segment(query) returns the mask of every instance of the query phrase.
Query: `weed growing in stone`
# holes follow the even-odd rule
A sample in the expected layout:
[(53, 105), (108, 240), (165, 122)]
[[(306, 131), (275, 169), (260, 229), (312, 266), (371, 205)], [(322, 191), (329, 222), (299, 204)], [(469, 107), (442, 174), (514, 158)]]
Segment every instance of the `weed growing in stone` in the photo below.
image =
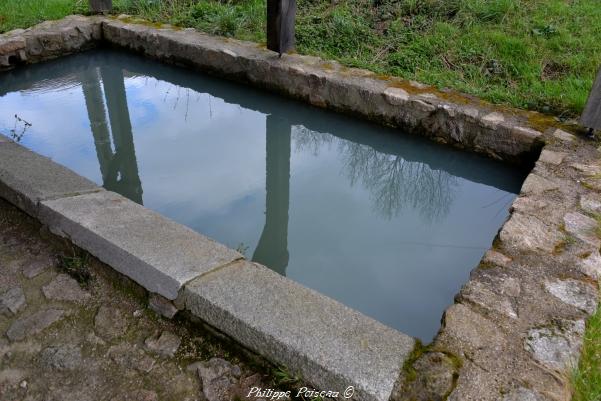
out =
[(73, 250), (72, 256), (61, 256), (59, 267), (76, 280), (81, 285), (84, 287), (88, 287), (92, 279), (92, 276), (89, 270), (89, 254), (85, 253), (85, 252)]

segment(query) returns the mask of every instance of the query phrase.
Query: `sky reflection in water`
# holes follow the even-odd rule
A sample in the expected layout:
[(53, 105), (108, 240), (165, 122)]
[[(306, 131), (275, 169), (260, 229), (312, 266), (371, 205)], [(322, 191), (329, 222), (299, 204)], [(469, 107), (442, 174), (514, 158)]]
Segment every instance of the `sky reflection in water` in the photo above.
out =
[[(429, 342), (437, 332), (442, 314), (493, 240), (524, 177), (523, 173), (496, 162), (344, 116), (333, 114), (253, 89), (114, 51), (95, 51), (13, 71), (0, 76), (0, 132), (19, 137), (22, 144), (139, 203), (245, 253), (247, 257), (342, 302), (390, 326)], [(33, 126), (16, 119), (15, 114)]]

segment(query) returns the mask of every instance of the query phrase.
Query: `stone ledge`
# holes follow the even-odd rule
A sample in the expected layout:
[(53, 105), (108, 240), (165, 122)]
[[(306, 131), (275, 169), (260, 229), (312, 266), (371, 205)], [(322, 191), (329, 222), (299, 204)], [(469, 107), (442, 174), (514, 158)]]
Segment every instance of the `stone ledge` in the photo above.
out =
[(180, 29), (167, 26), (160, 28), (152, 27), (142, 23), (131, 23), (129, 19), (108, 18), (103, 23), (103, 40), (113, 45), (135, 51), (163, 61), (189, 66), (201, 71), (210, 73), (263, 88), (305, 101), (316, 106), (356, 115), (388, 125), (399, 127), (406, 131), (513, 162), (528, 164), (542, 145), (542, 133), (529, 127), (526, 117), (515, 114), (497, 112), (493, 106), (482, 106), (483, 102), (471, 102), (456, 93), (457, 101), (449, 94), (439, 92), (432, 88), (394, 78), (383, 79), (366, 70), (352, 69), (314, 57), (298, 55), (285, 55), (281, 58), (254, 43), (210, 36), (191, 29)]
[(0, 70), (12, 68), (21, 63), (33, 63), (88, 49), (94, 47), (102, 37), (101, 22), (103, 18), (72, 15), (56, 21), (47, 21), (28, 29), (19, 29), (0, 35)]
[(97, 185), (49, 159), (31, 151), (1, 135), (0, 136), (0, 195), (32, 216), (37, 217), (39, 202), (44, 200), (76, 195), (86, 193), (104, 191)]
[(288, 367), (319, 388), (343, 392), (349, 386), (355, 386), (355, 400), (385, 401), (389, 399), (395, 382), (399, 376), (404, 362), (412, 351), (415, 344), (413, 339), (318, 293), (295, 283), (260, 265), (245, 261), (241, 261), (196, 279), (185, 286), (179, 301), (196, 316), (229, 335), (249, 348), (264, 355), (271, 360)]
[(135, 281), (151, 292), (155, 292), (171, 300), (176, 298), (179, 291), (185, 283), (206, 273), (242, 258), (239, 253), (166, 218), (115, 193), (105, 191), (101, 192), (41, 202), (39, 218), (52, 232), (68, 238), (76, 245), (86, 250), (99, 259)]

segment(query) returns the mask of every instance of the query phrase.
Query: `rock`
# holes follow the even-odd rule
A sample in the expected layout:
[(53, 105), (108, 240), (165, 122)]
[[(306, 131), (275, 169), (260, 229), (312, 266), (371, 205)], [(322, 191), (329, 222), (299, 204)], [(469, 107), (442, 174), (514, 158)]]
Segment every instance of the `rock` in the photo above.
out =
[(499, 252), (492, 250), (488, 250), (485, 254), (483, 258), (483, 262), (494, 265), (504, 267), (508, 267), (512, 259), (506, 256)]
[(464, 353), (469, 353), (470, 350), (485, 348), (500, 349), (504, 348), (505, 340), (497, 326), (491, 321), (478, 313), (474, 312), (471, 308), (463, 304), (458, 303), (453, 305), (446, 310), (443, 318), (444, 334), (450, 337), (459, 343)]
[(569, 212), (564, 217), (564, 222), (565, 230), (579, 239), (597, 248), (601, 245), (601, 241), (595, 232), (598, 227), (597, 221), (589, 217), (577, 212)]
[(64, 310), (58, 309), (45, 309), (28, 316), (22, 318), (14, 322), (10, 327), (6, 333), (7, 337), (12, 341), (20, 341), (31, 335), (35, 335), (59, 320), (64, 316)]
[(213, 358), (208, 361), (202, 362), (198, 367), (198, 374), (202, 384), (203, 393), (208, 401), (220, 401), (228, 399), (232, 388), (238, 381), (241, 375), (241, 371), (239, 367), (231, 364), (227, 361), (220, 358)]
[(548, 202), (538, 199), (534, 199), (528, 196), (520, 196), (516, 198), (512, 204), (512, 210), (524, 213), (525, 214), (531, 214), (535, 215), (541, 212), (541, 210), (549, 206)]
[(534, 390), (527, 389), (523, 387), (516, 388), (518, 389), (513, 389), (509, 392), (503, 396), (502, 401), (546, 401), (546, 399), (542, 397), (539, 393), (532, 391)]
[(567, 142), (571, 142), (575, 140), (576, 138), (574, 135), (560, 129), (556, 129), (553, 134), (554, 137), (563, 141)]
[(57, 346), (51, 346), (43, 350), (40, 354), (40, 364), (46, 368), (58, 370), (72, 370), (77, 368), (81, 365), (82, 361), (81, 349), (79, 347), (72, 345), (61, 345)]
[(547, 292), (548, 292), (565, 303), (574, 306), (583, 311), (589, 314), (593, 314), (597, 307), (597, 292), (594, 287), (586, 283), (571, 279), (564, 280), (546, 281), (544, 285)]
[(593, 197), (592, 195), (583, 195), (580, 199), (580, 207), (584, 210), (591, 213), (601, 213), (601, 199)]
[(536, 174), (532, 173), (527, 176), (527, 177), (523, 184), (521, 189), (521, 193), (525, 195), (535, 194), (537, 195), (547, 191), (556, 190), (560, 186), (551, 181)]
[(124, 312), (117, 308), (105, 306), (101, 306), (96, 314), (94, 322), (95, 329), (99, 336), (105, 339), (112, 339), (124, 335), (128, 327), (128, 322)]
[(554, 251), (556, 245), (564, 239), (560, 232), (553, 227), (548, 225), (536, 217), (520, 213), (514, 212), (502, 228), (499, 235), (502, 242), (507, 246), (522, 251), (528, 251), (532, 252), (541, 250), (550, 253)]
[(156, 361), (139, 348), (134, 348), (129, 344), (118, 344), (120, 345), (111, 346), (106, 354), (116, 363), (125, 368), (133, 368), (141, 372), (148, 373), (153, 369)]
[(176, 335), (172, 333), (164, 330), (158, 338), (154, 337), (150, 337), (145, 340), (145, 344), (146, 348), (155, 353), (161, 356), (166, 357), (173, 357), (178, 349), (181, 342), (180, 338)]
[(539, 160), (540, 161), (549, 164), (557, 165), (561, 164), (567, 154), (562, 152), (556, 152), (545, 149), (544, 148), (540, 155)]
[(525, 341), (525, 349), (532, 354), (533, 358), (548, 368), (560, 371), (568, 371), (576, 365), (580, 348), (582, 343), (581, 336), (584, 331), (584, 321), (578, 321), (568, 328), (551, 327), (537, 328), (529, 330), (528, 335)]
[(579, 270), (588, 276), (593, 278), (597, 280), (601, 279), (601, 255), (598, 250), (595, 250), (587, 256), (579, 261), (577, 267), (578, 265)]
[(388, 87), (384, 92), (384, 96), (387, 102), (393, 105), (402, 105), (406, 103), (409, 99), (409, 94), (404, 90), (400, 88), (392, 87)]
[(8, 316), (16, 314), (22, 309), (26, 306), (26, 301), (25, 296), (21, 287), (15, 287), (3, 293), (0, 297), (0, 314)]
[(601, 174), (601, 168), (597, 165), (588, 165), (580, 163), (571, 163), (570, 166), (571, 167), (579, 171), (588, 176), (597, 176), (597, 175)]
[(534, 129), (525, 127), (516, 126), (511, 129), (512, 134), (518, 137), (523, 137), (531, 139), (535, 139), (540, 137), (543, 134), (541, 132)]
[(502, 113), (494, 112), (492, 112), (482, 117), (482, 121), (487, 124), (489, 125), (493, 125), (498, 124), (506, 120)]
[(517, 279), (512, 277), (502, 276), (504, 277), (499, 277), (495, 284), (496, 284), (497, 291), (501, 294), (506, 295), (512, 297), (518, 297), (521, 292), (521, 288), (520, 281)]
[(601, 180), (597, 178), (588, 178), (581, 181), (582, 185), (589, 189), (591, 189), (598, 192), (601, 192)]
[(167, 319), (171, 319), (178, 311), (178, 310), (173, 303), (162, 296), (153, 292), (149, 297), (149, 306), (154, 312), (167, 318)]
[(106, 344), (106, 342), (99, 337), (93, 332), (91, 332), (86, 335), (86, 341), (92, 345), (95, 346), (102, 346)]
[(80, 302), (90, 298), (90, 294), (82, 289), (76, 280), (66, 274), (59, 274), (48, 284), (42, 287), (42, 291), (46, 298), (52, 300)]
[(454, 383), (454, 377), (456, 374), (456, 369), (451, 359), (443, 353), (439, 352), (427, 352), (416, 361), (413, 366), (417, 373), (417, 377), (415, 381), (410, 384), (410, 388), (408, 389), (409, 397), (405, 397), (400, 399), (410, 399), (419, 401), (442, 400), (452, 390)]
[(18, 385), (27, 375), (25, 371), (18, 369), (9, 368), (7, 369), (0, 370), (0, 391), (4, 387), (14, 387)]
[(54, 265), (54, 260), (49, 257), (48, 258), (38, 259), (31, 262), (24, 266), (22, 271), (24, 276), (30, 279), (35, 277)]
[(513, 319), (517, 319), (518, 315), (509, 299), (505, 296), (498, 294), (479, 281), (474, 280), (470, 280), (461, 291), (460, 295), (461, 299), (468, 301), (490, 311), (498, 312), (505, 316)]

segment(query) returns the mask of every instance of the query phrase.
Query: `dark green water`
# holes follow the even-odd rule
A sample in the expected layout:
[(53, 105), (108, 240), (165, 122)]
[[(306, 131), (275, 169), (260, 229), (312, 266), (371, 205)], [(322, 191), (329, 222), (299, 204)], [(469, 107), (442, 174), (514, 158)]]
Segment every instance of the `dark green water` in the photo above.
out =
[(359, 120), (323, 111), (254, 89), (122, 53), (107, 50), (91, 52), (0, 74), (0, 132), (14, 137), (29, 148), (47, 156), (102, 185), (242, 252), (247, 256), (296, 281), (336, 299), (388, 325), (429, 342), (436, 333), (443, 312), (491, 243), (524, 179), (523, 172), (476, 155), (462, 152)]

